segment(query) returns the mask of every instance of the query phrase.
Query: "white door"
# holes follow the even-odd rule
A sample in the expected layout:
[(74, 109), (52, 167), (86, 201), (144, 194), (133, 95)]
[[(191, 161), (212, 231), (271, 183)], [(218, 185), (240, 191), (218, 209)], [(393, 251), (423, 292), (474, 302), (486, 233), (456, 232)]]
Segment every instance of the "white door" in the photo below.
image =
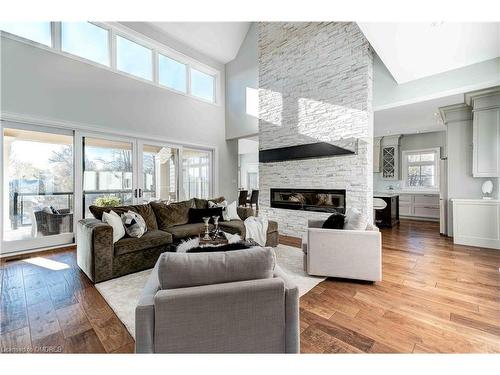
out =
[(182, 173), (181, 177), (182, 195), (182, 199), (190, 199), (194, 197), (198, 198), (207, 199), (211, 197), (214, 191), (213, 184), (213, 152), (210, 150), (206, 150), (190, 148), (183, 148), (181, 151), (181, 157)]
[(139, 191), (137, 185), (137, 141), (132, 138), (123, 138), (112, 136), (101, 136), (90, 133), (80, 135), (82, 150), (81, 159), (82, 167), (82, 205), (83, 217), (93, 217), (88, 209), (90, 205), (109, 206), (118, 206), (135, 204), (139, 202)]

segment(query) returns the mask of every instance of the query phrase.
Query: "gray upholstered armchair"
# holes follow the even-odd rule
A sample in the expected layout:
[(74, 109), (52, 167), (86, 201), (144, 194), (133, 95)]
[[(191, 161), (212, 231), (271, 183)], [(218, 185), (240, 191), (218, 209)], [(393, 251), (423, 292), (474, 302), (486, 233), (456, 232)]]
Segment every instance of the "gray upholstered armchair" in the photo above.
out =
[(161, 255), (152, 272), (136, 308), (136, 353), (299, 353), (299, 299), (297, 287), (289, 281), (284, 273), (275, 267), (275, 256), (272, 248), (256, 248), (225, 252), (199, 253), (166, 253)]

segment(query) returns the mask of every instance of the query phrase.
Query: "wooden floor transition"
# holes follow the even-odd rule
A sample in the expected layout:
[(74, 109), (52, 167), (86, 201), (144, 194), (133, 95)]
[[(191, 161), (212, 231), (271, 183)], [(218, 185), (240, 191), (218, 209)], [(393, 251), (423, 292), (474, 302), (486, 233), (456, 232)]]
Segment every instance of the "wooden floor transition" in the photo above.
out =
[[(301, 326), (301, 353), (347, 353), (478, 352), (500, 352), (500, 251), (454, 245), (451, 240), (439, 235), (438, 223), (403, 221), (397, 228), (383, 230), (383, 281), (375, 284), (329, 279), (321, 283), (300, 299)], [(1, 265), (1, 352), (132, 353), (134, 340), (102, 297), (76, 265), (74, 248), (46, 253), (38, 257), (7, 262)], [(288, 245), (299, 245), (294, 239), (285, 237), (281, 240)]]

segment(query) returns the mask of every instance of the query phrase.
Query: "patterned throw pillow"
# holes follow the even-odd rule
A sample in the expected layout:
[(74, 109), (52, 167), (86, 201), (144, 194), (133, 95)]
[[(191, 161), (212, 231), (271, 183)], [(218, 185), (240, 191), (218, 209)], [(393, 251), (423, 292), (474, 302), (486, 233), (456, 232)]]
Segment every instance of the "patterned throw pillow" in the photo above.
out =
[(121, 217), (126, 232), (128, 236), (132, 237), (139, 238), (147, 231), (147, 227), (145, 221), (142, 216), (134, 212), (129, 210), (128, 212), (122, 214)]
[(211, 208), (222, 208), (222, 217), (224, 221), (228, 221), (229, 220), (227, 217), (227, 201), (225, 200), (218, 202), (210, 201), (209, 199), (208, 203), (208, 207)]

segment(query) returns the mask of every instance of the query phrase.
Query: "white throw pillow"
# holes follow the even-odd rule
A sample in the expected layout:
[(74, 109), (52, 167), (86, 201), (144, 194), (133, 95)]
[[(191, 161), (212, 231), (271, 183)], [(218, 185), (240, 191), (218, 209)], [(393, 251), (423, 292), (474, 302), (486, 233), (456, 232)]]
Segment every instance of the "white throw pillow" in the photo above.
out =
[(345, 220), (344, 229), (347, 230), (365, 230), (367, 226), (368, 222), (367, 216), (355, 208), (347, 209)]
[(109, 213), (104, 212), (102, 218), (102, 222), (109, 224), (113, 229), (113, 243), (117, 242), (117, 241), (123, 237), (124, 237), (125, 233), (124, 225), (123, 225), (121, 217), (115, 212), (114, 211), (110, 211)]
[[(237, 205), (236, 201), (235, 201), (228, 205), (227, 204), (226, 213), (226, 217), (224, 218), (226, 221), (233, 220), (241, 220), (237, 212)], [(226, 218), (227, 216), (227, 220)]]

